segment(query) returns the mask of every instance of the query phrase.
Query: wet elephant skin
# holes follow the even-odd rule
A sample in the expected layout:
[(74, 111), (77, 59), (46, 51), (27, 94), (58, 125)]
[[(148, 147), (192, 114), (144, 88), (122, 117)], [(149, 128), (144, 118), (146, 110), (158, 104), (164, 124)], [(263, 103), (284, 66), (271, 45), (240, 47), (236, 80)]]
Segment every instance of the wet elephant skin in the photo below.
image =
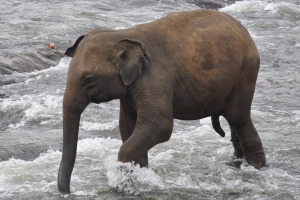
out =
[(148, 167), (147, 151), (155, 145), (169, 140), (173, 129), (173, 119), (192, 120), (211, 116), (213, 128), (222, 136), (226, 135), (220, 126), (219, 117), (223, 116), (229, 123), (231, 131), (231, 138), (236, 158), (246, 158), (248, 163), (256, 168), (265, 167), (266, 161), (264, 152), (260, 138), (251, 120), (251, 107), (260, 61), (259, 55), (255, 45), (249, 34), (241, 24), (231, 17), (221, 12), (208, 10), (191, 11), (175, 13), (149, 23), (139, 25), (123, 30), (93, 30), (84, 35), (79, 37), (75, 44), (66, 51), (66, 55), (73, 57), (69, 68), (66, 87), (63, 102), (63, 153), (58, 178), (58, 188), (61, 193), (70, 193), (70, 184), (71, 174), (75, 163), (80, 117), (85, 108), (91, 103), (101, 103), (120, 98), (120, 114), (119, 127), (123, 143), (118, 154), (118, 160), (122, 162), (134, 162), (142, 167)]

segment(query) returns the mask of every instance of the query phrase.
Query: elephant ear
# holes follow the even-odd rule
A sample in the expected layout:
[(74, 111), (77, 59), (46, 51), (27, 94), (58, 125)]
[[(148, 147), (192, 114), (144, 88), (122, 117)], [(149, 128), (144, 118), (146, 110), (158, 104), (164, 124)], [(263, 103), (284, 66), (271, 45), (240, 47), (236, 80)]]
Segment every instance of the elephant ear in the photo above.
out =
[(123, 82), (126, 86), (130, 85), (142, 72), (143, 70), (146, 66), (148, 62), (149, 56), (150, 58), (149, 53), (144, 44), (141, 42), (137, 40), (130, 39), (126, 39), (119, 41), (113, 48), (112, 53), (112, 57), (114, 62), (116, 66), (119, 70), (121, 78)]
[(66, 56), (73, 57), (79, 44), (81, 41), (82, 40), (84, 39), (85, 35), (83, 35), (79, 37), (73, 46), (67, 49), (65, 53)]

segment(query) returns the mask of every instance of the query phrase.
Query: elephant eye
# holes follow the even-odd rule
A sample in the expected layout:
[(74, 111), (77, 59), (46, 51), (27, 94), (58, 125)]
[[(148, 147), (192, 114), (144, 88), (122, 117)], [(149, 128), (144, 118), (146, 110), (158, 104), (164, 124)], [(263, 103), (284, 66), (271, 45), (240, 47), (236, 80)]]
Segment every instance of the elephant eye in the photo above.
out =
[(96, 79), (96, 78), (90, 75), (88, 75), (84, 77), (83, 80), (83, 84), (86, 85), (90, 86), (94, 84)]

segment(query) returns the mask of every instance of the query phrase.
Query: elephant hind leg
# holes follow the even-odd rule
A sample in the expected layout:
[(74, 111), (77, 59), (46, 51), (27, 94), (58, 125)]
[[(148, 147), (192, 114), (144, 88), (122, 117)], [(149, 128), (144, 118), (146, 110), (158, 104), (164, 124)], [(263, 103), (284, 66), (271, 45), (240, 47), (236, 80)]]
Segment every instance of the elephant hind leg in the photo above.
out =
[(233, 124), (231, 120), (229, 123), (232, 124), (233, 133), (235, 133), (236, 133), (236, 137), (234, 134), (232, 139), (236, 157), (239, 158), (244, 156), (249, 165), (251, 165), (258, 169), (266, 165), (266, 160), (264, 151), (261, 140), (250, 118), (250, 117), (245, 121), (238, 121), (234, 123)]
[(230, 125), (232, 132), (232, 140), (236, 155), (238, 157), (244, 156), (247, 162), (251, 165), (258, 169), (266, 165), (266, 160), (264, 151), (261, 140), (252, 122), (250, 113), (252, 101), (253, 96), (255, 87), (255, 82), (256, 78), (250, 76), (246, 76), (234, 89), (228, 103), (223, 116), (225, 117)]
[(242, 159), (244, 156), (244, 154), (240, 144), (240, 142), (237, 135), (235, 131), (230, 124), (231, 134), (231, 138), (230, 142), (231, 141), (234, 148), (233, 160), (234, 159)]

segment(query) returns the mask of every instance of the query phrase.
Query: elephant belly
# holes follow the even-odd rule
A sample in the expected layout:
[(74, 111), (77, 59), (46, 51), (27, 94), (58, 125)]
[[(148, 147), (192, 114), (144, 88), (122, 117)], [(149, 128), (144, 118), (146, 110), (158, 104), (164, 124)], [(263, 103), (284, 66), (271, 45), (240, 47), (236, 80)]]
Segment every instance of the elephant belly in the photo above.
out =
[(186, 120), (194, 120), (204, 118), (212, 115), (217, 114), (222, 112), (224, 108), (224, 97), (218, 97), (220, 98), (214, 97), (216, 98), (213, 97), (204, 99), (190, 98), (183, 98), (185, 99), (180, 98), (176, 100), (174, 100), (173, 109), (173, 115), (175, 119)]
[(213, 69), (206, 74), (204, 70), (194, 67), (195, 70), (187, 74), (180, 72), (181, 76), (180, 80), (185, 80), (183, 81), (176, 81), (176, 86), (174, 87), (173, 100), (173, 112), (174, 118), (178, 119), (187, 120), (193, 120), (202, 118), (210, 116), (216, 114), (222, 113), (226, 105), (227, 99), (230, 95), (234, 84), (234, 80), (236, 80), (236, 73), (232, 73), (233, 69), (238, 67), (237, 66), (231, 67), (225, 67), (221, 69)]

